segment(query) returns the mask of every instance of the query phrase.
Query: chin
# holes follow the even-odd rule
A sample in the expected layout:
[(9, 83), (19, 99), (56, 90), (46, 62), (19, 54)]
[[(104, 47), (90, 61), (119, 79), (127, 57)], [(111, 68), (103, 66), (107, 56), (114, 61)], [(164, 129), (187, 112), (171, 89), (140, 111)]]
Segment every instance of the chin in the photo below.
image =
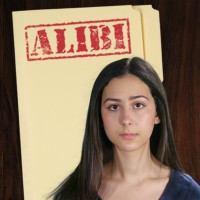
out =
[(138, 143), (137, 145), (134, 143), (135, 144), (131, 143), (117, 146), (116, 149), (117, 149), (124, 152), (135, 152), (141, 150), (143, 151), (144, 149), (149, 148), (150, 150), (149, 144), (148, 142), (141, 145), (141, 144), (139, 145)]
[(125, 146), (118, 146), (117, 149), (121, 151), (128, 152), (134, 152), (138, 150), (140, 148), (135, 146), (136, 145), (127, 145)]

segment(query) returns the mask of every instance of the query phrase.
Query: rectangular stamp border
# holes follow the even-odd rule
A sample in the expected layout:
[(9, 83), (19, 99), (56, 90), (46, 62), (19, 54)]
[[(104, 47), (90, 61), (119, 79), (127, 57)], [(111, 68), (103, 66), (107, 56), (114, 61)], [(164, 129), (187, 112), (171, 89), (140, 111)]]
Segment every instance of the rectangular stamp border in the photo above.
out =
[[(127, 18), (123, 18), (121, 19), (117, 19), (99, 20), (82, 21), (76, 22), (61, 23), (47, 24), (43, 24), (33, 25), (29, 25), (24, 28), (25, 32), (26, 48), (26, 52), (28, 62), (29, 61), (46, 60), (57, 59), (77, 58), (92, 57), (106, 56), (115, 55), (131, 54), (131, 43), (130, 30), (130, 26), (129, 19)], [(42, 58), (30, 58), (29, 55), (29, 47), (28, 38), (28, 34), (27, 30), (31, 28), (45, 27), (58, 26), (64, 26), (80, 24), (90, 24), (94, 23), (111, 22), (118, 22), (121, 21), (125, 21), (127, 26), (127, 32), (128, 46), (128, 50), (127, 50), (123, 52), (119, 52), (99, 53), (92, 53), (68, 56), (57, 56)]]

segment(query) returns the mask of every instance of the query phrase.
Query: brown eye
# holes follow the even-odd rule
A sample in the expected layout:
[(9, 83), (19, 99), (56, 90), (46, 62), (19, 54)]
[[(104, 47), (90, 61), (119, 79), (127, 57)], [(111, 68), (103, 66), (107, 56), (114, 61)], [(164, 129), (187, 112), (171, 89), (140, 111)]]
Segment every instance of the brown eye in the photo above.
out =
[(136, 103), (134, 106), (134, 108), (139, 109), (143, 108), (144, 106), (144, 104), (140, 103)]
[(109, 110), (114, 111), (119, 109), (119, 106), (117, 105), (112, 105), (108, 107)]

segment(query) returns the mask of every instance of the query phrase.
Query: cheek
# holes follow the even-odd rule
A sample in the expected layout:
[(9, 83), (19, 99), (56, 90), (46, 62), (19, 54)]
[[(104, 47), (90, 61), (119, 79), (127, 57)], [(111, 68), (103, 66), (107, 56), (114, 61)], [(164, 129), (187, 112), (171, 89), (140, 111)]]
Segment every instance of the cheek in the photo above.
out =
[(105, 116), (107, 115), (103, 116), (102, 117), (104, 129), (112, 129), (114, 122), (113, 118), (109, 116)]
[(105, 116), (104, 119), (102, 116), (104, 130), (106, 135), (108, 139), (111, 143), (114, 143), (116, 136), (117, 130), (116, 121), (115, 123), (112, 117)]
[(138, 117), (138, 124), (137, 124), (141, 130), (143, 130), (145, 133), (150, 134), (152, 133), (155, 123), (155, 115), (152, 115), (152, 113), (147, 113)]
[(107, 135), (111, 134), (115, 131), (117, 123), (117, 121), (116, 116), (110, 115), (107, 113), (102, 111), (102, 116), (103, 126), (105, 131)]

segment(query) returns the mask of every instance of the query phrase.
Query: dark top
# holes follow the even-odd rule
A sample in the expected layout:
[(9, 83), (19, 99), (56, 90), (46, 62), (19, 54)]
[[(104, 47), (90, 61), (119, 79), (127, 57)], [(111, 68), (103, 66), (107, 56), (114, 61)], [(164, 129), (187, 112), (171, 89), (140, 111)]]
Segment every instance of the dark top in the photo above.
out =
[[(160, 200), (200, 200), (200, 186), (188, 175), (184, 173), (179, 172), (175, 170), (171, 170), (171, 172), (169, 180), (163, 193), (160, 198)], [(102, 200), (99, 196), (97, 200)]]

